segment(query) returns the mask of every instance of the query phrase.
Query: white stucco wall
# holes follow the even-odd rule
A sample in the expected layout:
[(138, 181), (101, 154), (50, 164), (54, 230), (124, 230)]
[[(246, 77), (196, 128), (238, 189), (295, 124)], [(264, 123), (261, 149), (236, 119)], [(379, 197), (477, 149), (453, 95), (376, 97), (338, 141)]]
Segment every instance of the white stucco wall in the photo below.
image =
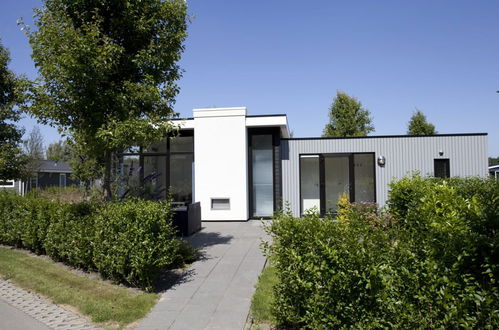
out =
[[(248, 219), (248, 207), (247, 150), (246, 108), (203, 109), (193, 109), (194, 118), (195, 182), (194, 192), (195, 200), (201, 202), (201, 216), (203, 221), (243, 221)], [(230, 198), (230, 210), (211, 210), (211, 198)]]

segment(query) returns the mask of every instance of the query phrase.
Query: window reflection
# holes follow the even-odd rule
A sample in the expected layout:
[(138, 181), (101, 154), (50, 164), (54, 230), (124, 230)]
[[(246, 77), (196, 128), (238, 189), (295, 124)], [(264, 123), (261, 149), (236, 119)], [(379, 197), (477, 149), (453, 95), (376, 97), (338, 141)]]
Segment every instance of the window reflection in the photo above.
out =
[(170, 159), (170, 184), (172, 191), (172, 197), (175, 202), (179, 202), (190, 203), (192, 200), (192, 183), (193, 161), (193, 154), (171, 154)]
[[(166, 199), (169, 191), (174, 202), (188, 203), (192, 202), (193, 183), (192, 182), (193, 175), (194, 149), (193, 136), (177, 136), (153, 144), (140, 150), (138, 147), (129, 148), (126, 152), (118, 155), (119, 161), (116, 170), (119, 196), (137, 196), (153, 200)], [(168, 151), (168, 144), (170, 147)]]
[(159, 142), (151, 144), (151, 145), (145, 148), (144, 148), (143, 152), (146, 153), (166, 153), (167, 151), (167, 144), (166, 140), (164, 140)]
[(151, 199), (156, 200), (165, 199), (167, 195), (168, 187), (165, 173), (166, 169), (167, 156), (145, 156), (144, 159), (144, 179), (143, 177), (144, 191), (145, 195)]
[(194, 148), (193, 141), (193, 136), (176, 136), (178, 137), (174, 137), (170, 138), (170, 146), (171, 152), (193, 152), (193, 146)]
[(272, 134), (266, 135), (254, 135), (251, 137), (252, 149), (252, 155), (253, 197), (253, 216), (272, 216), (274, 207), (273, 192), (273, 163)]

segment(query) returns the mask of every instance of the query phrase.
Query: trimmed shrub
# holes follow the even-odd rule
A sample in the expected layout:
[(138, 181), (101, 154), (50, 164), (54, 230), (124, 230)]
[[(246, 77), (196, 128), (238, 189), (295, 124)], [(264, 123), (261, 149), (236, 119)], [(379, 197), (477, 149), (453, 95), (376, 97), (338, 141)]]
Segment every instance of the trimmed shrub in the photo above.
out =
[(187, 261), (193, 260), (196, 252), (188, 245), (175, 237), (176, 231), (172, 225), (170, 206), (169, 202), (156, 202), (140, 200), (127, 200), (120, 202), (98, 203), (63, 203), (33, 195), (22, 197), (12, 193), (0, 192), (0, 243), (28, 249), (39, 254), (45, 253), (55, 259), (72, 266), (99, 271), (103, 276), (118, 282), (123, 282), (149, 290), (161, 271), (169, 267), (180, 265)]
[(59, 207), (48, 229), (45, 246), (48, 255), (57, 260), (72, 266), (87, 269), (96, 270), (93, 259), (94, 257), (95, 233), (95, 215), (100, 211), (100, 205), (96, 205), (88, 203), (81, 203), (79, 204), (57, 204)]
[(100, 273), (107, 277), (117, 281), (125, 281), (133, 285), (140, 285), (150, 289), (154, 281), (162, 270), (178, 261), (181, 242), (175, 238), (175, 231), (170, 221), (171, 215), (169, 203), (138, 200), (127, 200), (120, 202), (111, 202), (104, 205), (96, 218), (96, 230), (94, 252), (94, 262)]
[(320, 218), (318, 214), (310, 213), (298, 220), (288, 213), (277, 214), (272, 223), (266, 226), (273, 242), (264, 244), (265, 250), (276, 270), (278, 280), (274, 290), (275, 302), (272, 310), (279, 326), (325, 329), (345, 327), (368, 328), (497, 328), (499, 324), (499, 293), (497, 279), (498, 237), (496, 227), (499, 221), (497, 210), (499, 206), (499, 184), (483, 179), (462, 179), (442, 180), (415, 176), (392, 183), (388, 212), (381, 212), (372, 205), (341, 203), (337, 218)]
[(21, 199), (16, 193), (7, 191), (0, 191), (0, 243), (18, 247), (23, 245), (22, 244), (23, 222), (27, 215), (26, 207), (27, 203), (25, 199)]

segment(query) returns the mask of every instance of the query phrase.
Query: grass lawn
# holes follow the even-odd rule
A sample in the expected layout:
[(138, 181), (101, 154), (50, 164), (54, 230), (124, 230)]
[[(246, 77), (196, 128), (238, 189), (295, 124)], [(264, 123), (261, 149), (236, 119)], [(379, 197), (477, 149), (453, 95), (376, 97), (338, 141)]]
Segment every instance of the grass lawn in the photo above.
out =
[(277, 281), (277, 278), (275, 268), (271, 266), (267, 266), (260, 275), (258, 281), (255, 292), (252, 298), (251, 309), (251, 314), (256, 324), (271, 324), (275, 323), (273, 317), (271, 313), (271, 306), (273, 302), (273, 287)]
[(0, 247), (0, 276), (17, 284), (27, 290), (31, 290), (51, 299), (54, 303), (72, 306), (84, 314), (90, 317), (94, 322), (101, 323), (105, 326), (122, 327), (140, 319), (146, 315), (155, 304), (158, 298), (157, 294), (139, 292), (131, 289), (115, 285), (99, 280), (95, 280), (74, 273), (50, 260), (33, 256), (4, 247)]

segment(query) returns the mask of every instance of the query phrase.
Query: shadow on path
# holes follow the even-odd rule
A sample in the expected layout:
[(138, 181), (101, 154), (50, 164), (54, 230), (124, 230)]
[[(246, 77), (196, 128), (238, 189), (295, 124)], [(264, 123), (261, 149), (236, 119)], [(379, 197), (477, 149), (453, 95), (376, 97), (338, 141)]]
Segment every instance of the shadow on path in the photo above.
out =
[[(197, 250), (198, 257), (196, 261), (209, 259), (203, 249), (211, 246), (225, 244), (229, 244), (235, 236), (229, 235), (223, 235), (218, 232), (213, 232), (203, 231), (207, 229), (203, 227), (200, 231), (191, 236), (186, 238), (190, 245)], [(174, 269), (166, 271), (159, 276), (154, 285), (154, 293), (160, 293), (172, 289), (184, 283), (190, 282), (195, 274), (193, 269), (184, 270), (186, 269)]]
[(234, 237), (235, 236), (229, 235), (223, 235), (218, 232), (204, 232), (204, 227), (201, 231), (191, 236), (186, 239), (193, 247), (198, 249), (207, 247), (215, 245), (225, 244), (229, 244)]
[(177, 269), (173, 270), (170, 270), (163, 273), (159, 276), (154, 285), (154, 293), (162, 293), (168, 290), (180, 285), (184, 283), (190, 282), (195, 274), (194, 270), (190, 269), (190, 270)]

